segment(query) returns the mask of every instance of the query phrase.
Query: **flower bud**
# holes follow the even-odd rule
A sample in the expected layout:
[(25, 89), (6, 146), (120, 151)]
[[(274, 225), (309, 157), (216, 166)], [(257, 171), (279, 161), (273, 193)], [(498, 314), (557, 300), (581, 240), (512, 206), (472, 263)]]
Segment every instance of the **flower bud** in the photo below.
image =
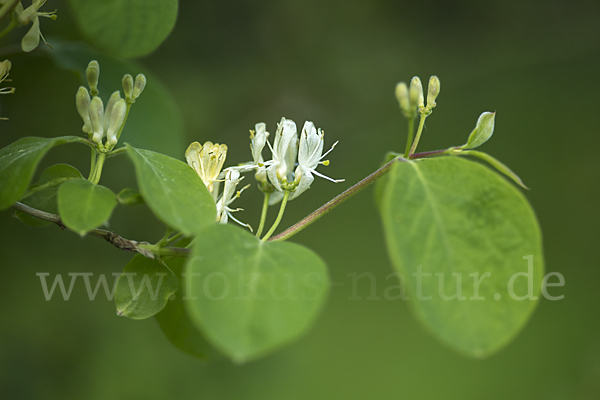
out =
[(103, 122), (104, 131), (106, 132), (108, 129), (110, 121), (111, 115), (112, 110), (114, 105), (117, 101), (121, 99), (119, 91), (115, 91), (111, 96), (105, 108)]
[(424, 98), (423, 89), (421, 81), (419, 77), (416, 76), (412, 78), (409, 91), (409, 95), (411, 104), (411, 107), (424, 107)]
[(133, 95), (133, 77), (129, 74), (127, 74), (123, 77), (122, 82), (124, 93), (126, 99), (131, 99)]
[(431, 76), (429, 82), (428, 86), (427, 103), (427, 108), (433, 108), (437, 105), (435, 101), (440, 92), (440, 81), (438, 77), (436, 76)]
[(92, 96), (96, 96), (99, 94), (98, 87), (97, 89), (99, 78), (100, 70), (98, 62), (94, 60), (89, 63), (89, 64), (86, 70), (86, 76), (90, 90)]
[(89, 105), (89, 116), (91, 123), (93, 132), (92, 141), (98, 144), (102, 144), (102, 139), (104, 135), (103, 122), (104, 110), (102, 101), (98, 96), (94, 96)]
[(84, 124), (81, 130), (85, 133), (90, 134), (92, 133), (92, 127), (89, 114), (90, 97), (88, 92), (86, 88), (82, 86), (78, 90), (76, 96), (76, 107), (79, 114), (83, 120)]
[(395, 94), (398, 101), (401, 109), (406, 114), (410, 113), (410, 104), (408, 92), (408, 88), (405, 82), (401, 82), (396, 85)]
[(133, 98), (134, 100), (138, 98), (140, 96), (146, 85), (146, 77), (142, 74), (138, 74), (135, 80), (135, 84), (133, 90)]
[(109, 126), (107, 132), (107, 145), (112, 148), (117, 144), (118, 138), (117, 136), (124, 122), (127, 111), (127, 105), (125, 99), (120, 99), (113, 104), (112, 110), (110, 114), (110, 121)]

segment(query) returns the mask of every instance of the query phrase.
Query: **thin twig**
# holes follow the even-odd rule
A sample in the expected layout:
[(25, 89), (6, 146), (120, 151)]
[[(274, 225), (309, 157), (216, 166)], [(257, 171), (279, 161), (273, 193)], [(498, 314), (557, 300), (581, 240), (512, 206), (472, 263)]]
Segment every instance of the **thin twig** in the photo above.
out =
[(407, 162), (407, 160), (400, 156), (398, 156), (368, 176), (351, 187), (316, 210), (303, 219), (279, 234), (269, 238), (269, 241), (276, 241), (285, 240), (302, 230), (330, 211), (374, 182), (389, 171), (395, 162)]
[[(114, 232), (102, 229), (93, 229), (86, 234), (103, 238), (114, 246), (122, 250), (129, 252), (135, 252), (154, 260), (155, 256), (153, 251), (144, 246), (151, 244), (144, 242), (139, 242), (124, 238)], [(18, 202), (11, 206), (15, 209), (38, 218), (44, 220), (54, 223), (63, 230), (66, 228), (59, 215), (50, 213), (36, 209), (25, 204)], [(189, 254), (190, 250), (185, 248), (167, 247), (159, 249), (160, 255), (185, 255)]]

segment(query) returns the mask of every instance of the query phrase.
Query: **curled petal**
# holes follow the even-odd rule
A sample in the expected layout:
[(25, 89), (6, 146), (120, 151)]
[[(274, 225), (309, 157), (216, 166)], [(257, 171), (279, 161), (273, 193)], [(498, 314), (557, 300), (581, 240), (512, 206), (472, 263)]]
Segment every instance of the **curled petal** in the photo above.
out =
[(30, 52), (37, 48), (39, 44), (40, 34), (39, 23), (39, 19), (36, 15), (33, 19), (33, 23), (31, 28), (25, 36), (23, 37), (21, 45), (24, 52)]

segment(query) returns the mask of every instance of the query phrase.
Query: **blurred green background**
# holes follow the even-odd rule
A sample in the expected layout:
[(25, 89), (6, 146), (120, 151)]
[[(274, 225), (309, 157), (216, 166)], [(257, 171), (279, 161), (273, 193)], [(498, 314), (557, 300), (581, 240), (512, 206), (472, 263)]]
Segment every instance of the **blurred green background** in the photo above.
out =
[[(203, 363), (179, 351), (165, 339), (155, 320), (134, 321), (116, 317), (113, 303), (101, 298), (90, 302), (80, 281), (70, 301), (44, 299), (37, 273), (119, 272), (131, 257), (96, 238), (82, 238), (53, 226), (39, 230), (24, 226), (7, 211), (1, 212), (0, 349), (0, 399), (153, 399), (306, 399), (600, 399), (600, 261), (598, 197), (600, 133), (597, 122), (600, 61), (600, 3), (596, 1), (315, 1), (235, 1), (223, 2), (181, 2), (178, 23), (168, 40), (153, 54), (137, 61), (168, 89), (179, 109), (186, 131), (183, 141), (170, 130), (135, 133), (151, 149), (182, 158), (188, 142), (210, 140), (229, 145), (227, 166), (249, 159), (248, 130), (263, 120), (271, 132), (282, 115), (302, 124), (307, 118), (326, 131), (327, 144), (340, 140), (324, 173), (347, 182), (336, 185), (319, 179), (303, 197), (291, 203), (282, 225), (290, 225), (377, 168), (387, 150), (403, 150), (406, 128), (394, 96), (394, 84), (418, 74), (424, 81), (433, 73), (440, 77), (443, 88), (419, 149), (424, 151), (462, 144), (482, 111), (497, 111), (495, 137), (481, 149), (506, 162), (533, 189), (526, 193), (538, 215), (544, 234), (547, 272), (561, 272), (567, 284), (549, 293), (566, 295), (560, 302), (543, 300), (524, 330), (508, 347), (486, 360), (467, 359), (449, 350), (424, 331), (401, 300), (369, 300), (369, 280), (359, 280), (357, 301), (349, 274), (371, 272), (377, 279), (377, 295), (396, 282), (386, 278), (393, 270), (386, 254), (372, 189), (365, 191), (292, 239), (315, 250), (328, 264), (333, 285), (329, 300), (313, 328), (299, 340), (268, 357), (240, 366), (225, 360)], [(0, 147), (27, 135), (48, 136), (80, 134), (81, 122), (73, 103), (80, 79), (55, 67), (42, 47), (30, 55), (10, 56), (15, 95), (2, 97), (2, 115), (11, 119), (0, 124)], [(109, 227), (127, 237), (155, 242), (164, 231), (145, 208), (119, 208)], [(48, 9), (58, 8), (58, 21), (41, 20), (42, 31), (51, 44), (80, 39), (65, 2), (51, 0)], [(124, 157), (106, 165), (102, 183), (116, 190), (135, 186), (131, 165)], [(88, 150), (76, 144), (53, 150), (42, 163), (69, 162), (88, 173)], [(236, 216), (256, 226), (262, 197), (253, 188), (235, 204), (247, 210)], [(0, 52), (5, 59), (26, 31), (22, 28), (3, 40)], [(151, 125), (160, 120), (162, 111), (138, 116), (134, 107), (131, 115)], [(100, 81), (114, 90), (120, 88), (120, 80), (106, 81), (111, 74), (104, 69)]]

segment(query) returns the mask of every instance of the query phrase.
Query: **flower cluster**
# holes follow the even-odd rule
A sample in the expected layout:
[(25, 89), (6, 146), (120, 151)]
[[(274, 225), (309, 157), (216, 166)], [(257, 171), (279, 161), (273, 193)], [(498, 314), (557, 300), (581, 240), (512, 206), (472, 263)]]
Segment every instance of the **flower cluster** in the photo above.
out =
[[(241, 210), (228, 208), (231, 202), (236, 199), (247, 186), (236, 192), (236, 186), (243, 178), (240, 173), (254, 171), (260, 189), (268, 195), (270, 205), (276, 204), (283, 199), (287, 191), (289, 200), (294, 199), (310, 188), (315, 175), (336, 183), (344, 181), (330, 178), (316, 171), (318, 165), (329, 165), (328, 160), (323, 160), (339, 142), (335, 142), (329, 150), (323, 154), (324, 142), (324, 132), (316, 127), (311, 121), (306, 121), (299, 138), (295, 122), (283, 117), (278, 125), (272, 145), (268, 140), (269, 134), (264, 123), (257, 123), (254, 130), (250, 132), (250, 147), (253, 160), (221, 171), (226, 157), (227, 146), (207, 142), (203, 145), (197, 142), (191, 143), (186, 152), (186, 161), (197, 173), (213, 196), (217, 206), (217, 222), (226, 223), (229, 217), (242, 225), (249, 226), (233, 218), (230, 213)], [(262, 153), (265, 146), (270, 148), (272, 156), (271, 160), (265, 161)], [(223, 194), (218, 195), (218, 182), (224, 182)]]
[(84, 123), (82, 128), (83, 132), (88, 134), (89, 139), (101, 148), (111, 150), (117, 143), (126, 118), (129, 106), (137, 99), (145, 87), (146, 81), (145, 76), (141, 74), (136, 77), (134, 85), (132, 75), (124, 75), (123, 84), (125, 98), (121, 98), (120, 91), (113, 92), (105, 106), (99, 96), (98, 84), (100, 68), (97, 61), (91, 61), (86, 70), (86, 76), (90, 90), (82, 86), (77, 90), (76, 101), (77, 110)]

